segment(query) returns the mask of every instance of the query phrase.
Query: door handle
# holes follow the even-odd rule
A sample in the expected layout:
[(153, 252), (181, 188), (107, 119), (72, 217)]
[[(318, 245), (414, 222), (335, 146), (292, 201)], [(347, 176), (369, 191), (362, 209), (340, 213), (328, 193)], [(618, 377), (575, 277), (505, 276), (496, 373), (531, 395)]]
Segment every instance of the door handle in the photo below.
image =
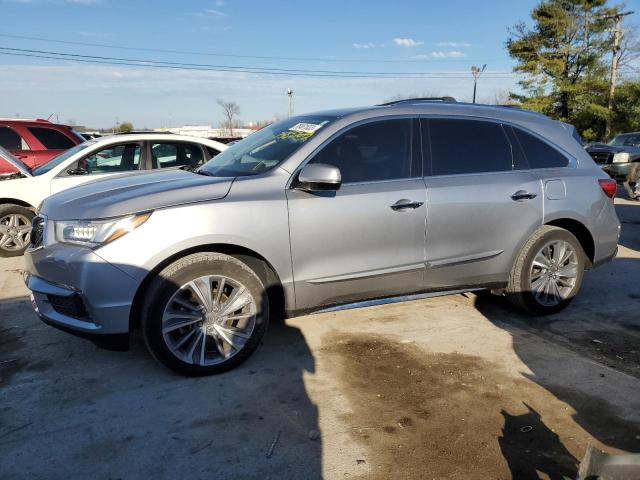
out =
[(528, 192), (524, 190), (519, 190), (510, 196), (515, 201), (529, 200), (537, 197), (537, 194), (535, 193)]
[(402, 199), (398, 201), (389, 207), (395, 211), (401, 211), (410, 209), (414, 209), (418, 208), (423, 205), (424, 202), (414, 202), (408, 199)]

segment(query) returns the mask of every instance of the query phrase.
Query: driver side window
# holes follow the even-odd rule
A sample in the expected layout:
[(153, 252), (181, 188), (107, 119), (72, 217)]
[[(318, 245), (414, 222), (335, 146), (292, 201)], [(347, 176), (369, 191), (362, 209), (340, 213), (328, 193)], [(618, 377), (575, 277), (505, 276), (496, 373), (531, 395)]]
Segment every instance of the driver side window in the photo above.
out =
[(370, 182), (408, 178), (412, 177), (411, 160), (411, 119), (396, 119), (390, 120), (377, 121), (357, 126), (343, 133), (328, 144), (309, 163), (320, 163), (332, 165), (340, 169), (343, 183), (353, 183)]
[(78, 169), (86, 174), (98, 174), (113, 173), (138, 170), (139, 166), (141, 149), (139, 144), (121, 144), (119, 145), (113, 145), (96, 152), (89, 156), (78, 161)]

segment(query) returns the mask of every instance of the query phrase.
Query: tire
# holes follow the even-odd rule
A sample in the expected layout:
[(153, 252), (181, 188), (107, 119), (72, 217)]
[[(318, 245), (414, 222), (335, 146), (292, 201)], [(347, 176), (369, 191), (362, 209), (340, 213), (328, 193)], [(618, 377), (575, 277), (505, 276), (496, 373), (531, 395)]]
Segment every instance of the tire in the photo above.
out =
[(32, 210), (22, 206), (13, 204), (4, 204), (0, 206), (0, 257), (13, 257), (23, 255), (29, 244), (31, 227), (31, 221), (35, 215)]
[[(179, 373), (192, 376), (217, 374), (232, 369), (248, 358), (258, 346), (267, 328), (269, 319), (269, 301), (263, 284), (257, 275), (245, 264), (234, 257), (219, 253), (195, 253), (175, 261), (160, 272), (152, 281), (145, 295), (141, 325), (144, 339), (149, 352), (164, 365)], [(212, 299), (204, 299), (208, 290)], [(191, 324), (175, 328), (187, 322)]]
[[(586, 256), (580, 243), (574, 235), (567, 230), (557, 227), (545, 225), (535, 231), (523, 246), (511, 270), (508, 285), (505, 291), (506, 298), (517, 307), (533, 315), (547, 315), (556, 313), (567, 307), (580, 289), (586, 264)], [(558, 261), (552, 256), (557, 253), (568, 254), (570, 247), (575, 255), (570, 256), (566, 264), (558, 265)], [(546, 261), (547, 256), (557, 263), (548, 262), (550, 268), (541, 267), (541, 259)], [(568, 250), (562, 251), (562, 243), (557, 242), (564, 242)], [(547, 255), (541, 251), (551, 245), (553, 247), (546, 251)], [(575, 273), (575, 277), (571, 278), (564, 274)], [(545, 283), (550, 286), (548, 292), (544, 287)], [(557, 290), (553, 290), (555, 283)]]

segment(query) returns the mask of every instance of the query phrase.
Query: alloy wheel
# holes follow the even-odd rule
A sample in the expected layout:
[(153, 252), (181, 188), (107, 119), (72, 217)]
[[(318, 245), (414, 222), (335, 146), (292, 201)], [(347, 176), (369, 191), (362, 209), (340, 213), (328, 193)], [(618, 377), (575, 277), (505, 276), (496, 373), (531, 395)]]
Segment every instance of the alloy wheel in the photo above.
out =
[(569, 298), (575, 287), (578, 277), (579, 260), (578, 255), (574, 248), (569, 242), (562, 240), (555, 240), (545, 244), (534, 257), (531, 267), (530, 276), (530, 290), (535, 300), (543, 306), (552, 307), (557, 305)]
[(31, 221), (27, 216), (21, 214), (13, 213), (0, 218), (0, 248), (7, 251), (19, 251), (24, 249), (29, 244), (32, 226)]
[(180, 287), (171, 297), (164, 310), (162, 321), (162, 335), (167, 346), (175, 356), (186, 363), (204, 366), (217, 364), (227, 360), (240, 352), (251, 337), (255, 327), (257, 307), (254, 297), (244, 285), (233, 279), (223, 276), (208, 275), (197, 278)]

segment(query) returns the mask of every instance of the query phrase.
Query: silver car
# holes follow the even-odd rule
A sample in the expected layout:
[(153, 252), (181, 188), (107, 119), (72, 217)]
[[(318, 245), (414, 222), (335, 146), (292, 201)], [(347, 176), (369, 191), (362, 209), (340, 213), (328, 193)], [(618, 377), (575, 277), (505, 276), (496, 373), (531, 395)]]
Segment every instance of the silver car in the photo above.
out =
[(56, 194), (43, 203), (35, 220), (25, 276), (36, 312), (46, 323), (67, 331), (124, 347), (132, 330), (140, 327), (151, 354), (165, 365), (184, 374), (212, 374), (233, 368), (254, 352), (274, 315), (291, 315), (333, 305), (420, 292), (488, 289), (501, 292), (519, 307), (535, 315), (555, 313), (567, 306), (578, 292), (585, 271), (615, 257), (620, 228), (613, 205), (616, 183), (601, 171), (577, 141), (573, 127), (518, 109), (415, 99), (372, 107), (331, 111), (288, 118), (259, 131), (229, 148), (195, 171), (154, 172), (92, 183)]

